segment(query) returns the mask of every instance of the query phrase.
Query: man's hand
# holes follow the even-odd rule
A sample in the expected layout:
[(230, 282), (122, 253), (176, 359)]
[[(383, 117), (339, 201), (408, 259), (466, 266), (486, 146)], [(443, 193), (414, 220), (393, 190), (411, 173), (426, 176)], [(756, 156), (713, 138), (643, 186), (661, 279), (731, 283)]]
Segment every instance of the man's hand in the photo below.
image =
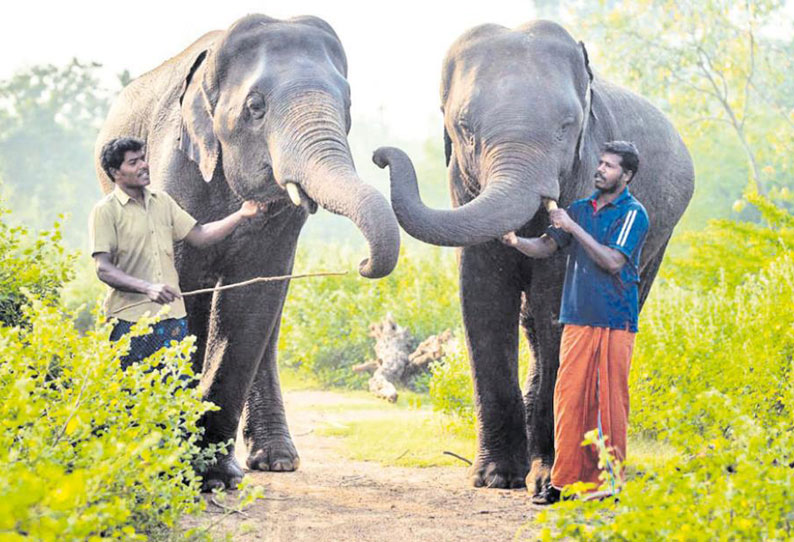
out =
[(162, 304), (170, 303), (176, 299), (181, 297), (177, 290), (166, 284), (150, 284), (146, 289), (146, 296), (152, 301)]
[(250, 218), (258, 214), (260, 210), (260, 203), (250, 200), (246, 200), (242, 205), (240, 209), (240, 213), (241, 217), (246, 218)]
[(512, 231), (503, 235), (500, 240), (504, 245), (512, 247), (516, 247), (518, 244), (518, 239), (514, 231)]
[(565, 209), (558, 208), (549, 212), (549, 216), (552, 226), (561, 229), (566, 232), (571, 233), (574, 228), (575, 228), (576, 224), (570, 217)]

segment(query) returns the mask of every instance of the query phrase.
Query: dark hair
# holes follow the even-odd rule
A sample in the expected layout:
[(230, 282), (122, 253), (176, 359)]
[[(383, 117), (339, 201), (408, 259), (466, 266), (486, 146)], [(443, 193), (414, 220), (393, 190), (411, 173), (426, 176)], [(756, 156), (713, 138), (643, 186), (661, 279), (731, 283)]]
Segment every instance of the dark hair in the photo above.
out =
[(632, 175), (630, 181), (634, 179), (638, 170), (639, 164), (639, 153), (636, 147), (632, 142), (618, 140), (607, 142), (602, 149), (602, 153), (609, 153), (621, 156), (621, 167), (626, 171), (631, 171)]
[(125, 153), (129, 151), (136, 152), (144, 148), (145, 144), (141, 139), (130, 137), (115, 138), (107, 142), (102, 148), (100, 156), (101, 166), (111, 180), (115, 182), (110, 170), (113, 169), (119, 169), (124, 160)]

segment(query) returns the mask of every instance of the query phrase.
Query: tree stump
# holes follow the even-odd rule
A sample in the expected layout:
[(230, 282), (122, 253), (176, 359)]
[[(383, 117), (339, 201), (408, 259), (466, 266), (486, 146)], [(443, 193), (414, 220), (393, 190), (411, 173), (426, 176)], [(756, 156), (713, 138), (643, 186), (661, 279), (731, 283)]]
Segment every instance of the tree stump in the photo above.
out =
[(401, 381), (405, 368), (409, 362), (409, 352), (414, 339), (408, 329), (398, 325), (391, 314), (387, 314), (381, 322), (370, 325), (370, 336), (376, 339), (375, 350), (376, 358), (379, 365), (369, 381), (369, 388), (372, 393), (391, 402), (396, 402), (398, 395), (395, 384)]
[(376, 339), (375, 349), (376, 359), (354, 366), (352, 371), (359, 372), (375, 371), (368, 382), (371, 393), (394, 403), (398, 399), (397, 385), (407, 385), (414, 376), (429, 370), (429, 364), (443, 357), (445, 346), (453, 336), (450, 330), (427, 338), (412, 352), (414, 340), (409, 330), (397, 324), (390, 313), (381, 321), (370, 325), (370, 336)]

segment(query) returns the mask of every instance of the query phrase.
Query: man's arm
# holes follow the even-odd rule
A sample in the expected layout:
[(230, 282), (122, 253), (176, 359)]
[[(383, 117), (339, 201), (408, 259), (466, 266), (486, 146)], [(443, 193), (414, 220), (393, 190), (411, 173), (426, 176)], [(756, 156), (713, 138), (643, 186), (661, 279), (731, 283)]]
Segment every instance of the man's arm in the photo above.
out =
[(118, 290), (129, 292), (145, 294), (152, 301), (162, 304), (169, 303), (181, 296), (177, 290), (166, 284), (154, 284), (144, 280), (129, 275), (112, 263), (110, 254), (106, 252), (98, 252), (93, 255), (95, 262), (97, 275), (100, 280), (111, 287)]
[(503, 244), (515, 248), (519, 251), (527, 256), (534, 258), (545, 258), (550, 256), (557, 250), (558, 246), (555, 240), (550, 236), (545, 234), (536, 238), (524, 238), (516, 236), (515, 232), (509, 232), (500, 239)]
[(193, 247), (202, 248), (213, 245), (227, 237), (239, 224), (242, 220), (253, 216), (257, 214), (259, 210), (258, 204), (252, 201), (245, 201), (239, 210), (220, 220), (202, 225), (196, 224), (183, 239)]
[(550, 219), (553, 226), (570, 233), (583, 247), (587, 253), (595, 262), (601, 268), (612, 274), (617, 274), (623, 267), (627, 260), (625, 255), (616, 249), (601, 244), (597, 241), (569, 216), (564, 209), (557, 209), (550, 212)]

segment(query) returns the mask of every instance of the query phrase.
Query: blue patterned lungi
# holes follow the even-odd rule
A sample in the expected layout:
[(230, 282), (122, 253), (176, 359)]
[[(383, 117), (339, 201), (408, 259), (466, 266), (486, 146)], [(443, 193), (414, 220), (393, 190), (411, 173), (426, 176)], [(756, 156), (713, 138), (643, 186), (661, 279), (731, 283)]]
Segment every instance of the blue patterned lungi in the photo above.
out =
[[(174, 341), (178, 342), (185, 338), (188, 334), (186, 318), (172, 319), (163, 320), (153, 324), (151, 333), (141, 336), (132, 338), (129, 352), (121, 360), (121, 365), (123, 370), (153, 354), (161, 348), (168, 346)], [(111, 331), (110, 340), (115, 342), (128, 333), (135, 322), (123, 320), (118, 320)]]

